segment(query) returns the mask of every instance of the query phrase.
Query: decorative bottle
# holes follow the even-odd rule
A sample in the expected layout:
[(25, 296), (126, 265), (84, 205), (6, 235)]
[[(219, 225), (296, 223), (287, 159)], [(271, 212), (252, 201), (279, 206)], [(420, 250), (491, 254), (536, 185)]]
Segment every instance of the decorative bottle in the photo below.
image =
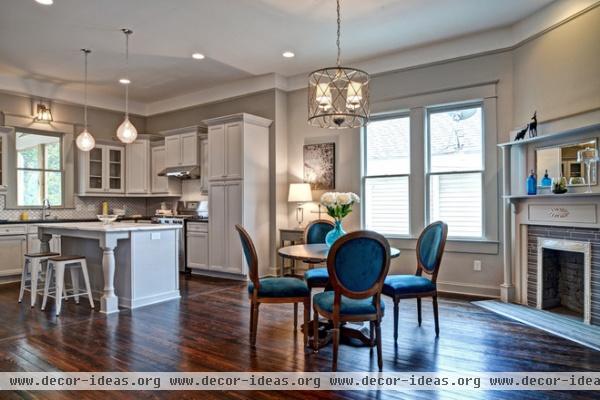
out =
[(532, 169), (529, 178), (528, 176), (527, 183), (527, 194), (530, 195), (536, 195), (537, 193), (537, 180), (535, 174), (533, 170)]
[(552, 181), (549, 176), (547, 170), (545, 170), (545, 172), (544, 176), (541, 181), (541, 186), (544, 187), (551, 187), (552, 185)]

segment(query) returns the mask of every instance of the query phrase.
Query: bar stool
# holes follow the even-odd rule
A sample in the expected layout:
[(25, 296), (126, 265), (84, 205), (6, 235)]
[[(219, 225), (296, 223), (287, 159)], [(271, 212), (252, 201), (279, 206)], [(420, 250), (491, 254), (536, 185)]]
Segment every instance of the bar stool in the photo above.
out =
[[(36, 302), (38, 291), (40, 294), (44, 291), (41, 289), (37, 289), (38, 280), (42, 271), (42, 264), (46, 262), (50, 257), (59, 256), (59, 253), (51, 252), (41, 252), (37, 253), (26, 253), (24, 256), (24, 264), (22, 272), (20, 290), (18, 301), (21, 304), (25, 291), (29, 291), (31, 295), (31, 307), (34, 307)], [(28, 274), (30, 277), (30, 284), (27, 286), (27, 280)]]
[[(74, 255), (57, 256), (49, 257), (46, 269), (46, 277), (42, 307), (44, 311), (48, 297), (54, 297), (56, 304), (56, 315), (59, 316), (62, 304), (62, 299), (66, 299), (74, 297), (77, 304), (79, 304), (79, 295), (86, 294), (93, 310), (94, 306), (87, 267), (87, 263), (85, 257)], [(72, 289), (66, 289), (64, 279), (65, 269), (69, 269), (71, 275)], [(83, 275), (85, 286), (85, 290), (79, 289), (79, 270)], [(54, 273), (55, 288), (54, 292), (50, 290), (50, 283)]]

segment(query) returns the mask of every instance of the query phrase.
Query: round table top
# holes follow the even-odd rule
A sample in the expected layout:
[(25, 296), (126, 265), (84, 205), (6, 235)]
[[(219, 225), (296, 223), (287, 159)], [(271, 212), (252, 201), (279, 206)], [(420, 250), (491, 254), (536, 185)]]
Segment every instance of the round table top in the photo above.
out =
[[(283, 247), (278, 250), (278, 254), (282, 257), (305, 262), (311, 264), (318, 264), (326, 262), (329, 251), (329, 247), (325, 244), (304, 244), (302, 245), (295, 245)], [(390, 247), (390, 258), (397, 258), (400, 254), (400, 250), (396, 248)]]

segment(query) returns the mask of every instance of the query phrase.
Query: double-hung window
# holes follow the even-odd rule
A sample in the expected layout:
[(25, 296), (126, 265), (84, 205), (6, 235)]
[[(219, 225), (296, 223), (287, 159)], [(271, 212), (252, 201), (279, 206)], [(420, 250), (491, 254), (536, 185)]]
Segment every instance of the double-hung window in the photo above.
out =
[(410, 234), (409, 225), (410, 216), (409, 201), (410, 149), (410, 120), (408, 115), (403, 115), (372, 120), (369, 125), (365, 128), (364, 135), (363, 181), (364, 197), (363, 215), (365, 228), (384, 234), (401, 236)]
[(447, 223), (449, 227), (448, 237), (472, 239), (483, 238), (483, 179), (484, 173), (483, 144), (484, 140), (483, 123), (483, 109), (481, 104), (472, 104), (465, 106), (449, 108), (430, 108), (427, 113), (427, 142), (426, 167), (428, 210), (428, 222), (441, 220)]
[(17, 206), (22, 207), (33, 207), (42, 206), (44, 199), (48, 200), (52, 206), (63, 206), (63, 181), (61, 139), (60, 135), (35, 133), (18, 131), (16, 135), (17, 177)]

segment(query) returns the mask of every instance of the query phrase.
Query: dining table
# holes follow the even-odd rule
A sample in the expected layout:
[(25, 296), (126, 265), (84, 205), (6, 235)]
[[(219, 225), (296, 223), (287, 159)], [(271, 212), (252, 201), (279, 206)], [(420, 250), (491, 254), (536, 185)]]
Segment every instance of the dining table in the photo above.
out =
[[(322, 264), (326, 264), (330, 248), (325, 244), (301, 244), (282, 247), (278, 251), (279, 256), (296, 261), (300, 261), (308, 264), (312, 266)], [(375, 345), (374, 336), (372, 336), (369, 328), (361, 323), (343, 324), (340, 328), (340, 338), (343, 343), (351, 345), (366, 345), (372, 347)], [(331, 341), (332, 336), (331, 331), (332, 326), (331, 321), (321, 321), (318, 335), (314, 335), (312, 331), (312, 324), (309, 324), (309, 334), (314, 339), (318, 338), (320, 343), (319, 347)], [(390, 246), (390, 258), (396, 258), (400, 256), (400, 250)], [(324, 290), (333, 290), (329, 283)]]

